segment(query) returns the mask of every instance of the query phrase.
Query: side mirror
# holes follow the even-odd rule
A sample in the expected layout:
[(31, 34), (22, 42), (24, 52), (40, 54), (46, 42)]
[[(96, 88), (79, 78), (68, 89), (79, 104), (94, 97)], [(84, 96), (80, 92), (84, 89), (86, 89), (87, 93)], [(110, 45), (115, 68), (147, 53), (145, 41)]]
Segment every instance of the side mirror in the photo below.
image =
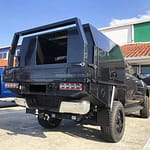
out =
[(141, 76), (138, 74), (136, 74), (136, 77), (140, 80), (142, 80)]

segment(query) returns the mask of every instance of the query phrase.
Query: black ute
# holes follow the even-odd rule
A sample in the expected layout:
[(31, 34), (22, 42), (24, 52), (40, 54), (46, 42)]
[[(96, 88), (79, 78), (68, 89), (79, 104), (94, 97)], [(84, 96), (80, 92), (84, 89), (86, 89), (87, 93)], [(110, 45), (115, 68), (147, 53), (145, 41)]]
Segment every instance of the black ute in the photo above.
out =
[[(15, 33), (9, 55), (9, 65), (5, 68), (4, 75), (4, 80), (6, 83), (6, 87), (19, 95), (16, 98), (16, 102), (21, 105), (26, 105), (27, 114), (28, 113), (36, 114), (40, 125), (46, 128), (53, 128), (58, 126), (62, 119), (70, 119), (78, 121), (86, 119), (92, 120), (97, 125), (101, 126), (101, 130), (105, 139), (111, 142), (118, 142), (123, 137), (125, 126), (125, 113), (130, 113), (139, 110), (141, 117), (148, 118), (149, 116), (148, 100), (149, 94), (146, 86), (134, 73), (129, 65), (125, 61), (119, 47), (90, 24), (81, 24), (78, 18), (71, 19), (19, 32)], [(15, 56), (16, 47), (21, 35), (23, 38), (19, 56)], [(48, 31), (43, 33), (42, 31)]]

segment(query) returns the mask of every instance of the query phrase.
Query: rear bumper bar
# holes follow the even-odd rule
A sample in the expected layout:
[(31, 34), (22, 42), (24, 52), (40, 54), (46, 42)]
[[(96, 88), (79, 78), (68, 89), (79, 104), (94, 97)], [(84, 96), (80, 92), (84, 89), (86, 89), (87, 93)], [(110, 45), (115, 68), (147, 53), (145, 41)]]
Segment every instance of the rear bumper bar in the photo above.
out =
[(85, 100), (81, 100), (83, 101), (69, 102), (62, 101), (60, 105), (59, 112), (63, 113), (67, 113), (80, 114), (87, 114), (89, 112), (90, 108), (90, 102)]
[(20, 106), (28, 108), (28, 106), (26, 102), (26, 100), (27, 99), (23, 98), (16, 97), (15, 99), (15, 103)]
[[(77, 100), (79, 101), (70, 102), (66, 101), (62, 101), (60, 104), (59, 111), (59, 113), (66, 113), (79, 114), (84, 115), (82, 114), (87, 114), (90, 110), (90, 102), (86, 100)], [(28, 108), (29, 108), (26, 102), (26, 100), (27, 99), (23, 98), (16, 97), (15, 100), (16, 104), (20, 106), (22, 106)], [(51, 110), (51, 108), (48, 109)]]

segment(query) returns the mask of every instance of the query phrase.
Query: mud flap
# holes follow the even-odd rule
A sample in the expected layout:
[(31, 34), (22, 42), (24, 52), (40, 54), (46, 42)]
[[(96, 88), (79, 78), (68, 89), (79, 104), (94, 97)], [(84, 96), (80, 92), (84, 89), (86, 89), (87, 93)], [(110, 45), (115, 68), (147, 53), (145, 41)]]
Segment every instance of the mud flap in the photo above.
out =
[(109, 110), (105, 109), (102, 110), (98, 112), (97, 113), (97, 124), (101, 126), (109, 126)]
[(98, 98), (104, 105), (105, 103), (106, 108), (110, 108), (112, 104), (111, 105), (112, 102), (113, 97), (114, 99), (114, 93), (113, 95), (114, 92), (112, 91), (116, 89), (112, 88), (115, 86), (110, 85), (100, 84), (99, 87), (98, 94)]
[(109, 124), (109, 112), (111, 112), (113, 107), (114, 100), (115, 94), (115, 86), (112, 86), (108, 88), (112, 90), (109, 90), (109, 93), (111, 93), (109, 97), (108, 95), (108, 99), (107, 103), (108, 101), (107, 108), (104, 109), (98, 112), (97, 113), (97, 123), (102, 126), (108, 126)]

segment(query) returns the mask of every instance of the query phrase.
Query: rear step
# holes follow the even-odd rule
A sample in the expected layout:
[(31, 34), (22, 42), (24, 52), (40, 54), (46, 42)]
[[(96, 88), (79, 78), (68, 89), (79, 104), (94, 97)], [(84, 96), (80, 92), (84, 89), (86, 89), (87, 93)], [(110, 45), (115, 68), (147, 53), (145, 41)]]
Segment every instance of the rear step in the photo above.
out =
[(135, 104), (137, 105), (126, 107), (125, 109), (125, 113), (126, 115), (131, 113), (134, 112), (144, 109), (142, 108), (144, 107), (139, 104)]

